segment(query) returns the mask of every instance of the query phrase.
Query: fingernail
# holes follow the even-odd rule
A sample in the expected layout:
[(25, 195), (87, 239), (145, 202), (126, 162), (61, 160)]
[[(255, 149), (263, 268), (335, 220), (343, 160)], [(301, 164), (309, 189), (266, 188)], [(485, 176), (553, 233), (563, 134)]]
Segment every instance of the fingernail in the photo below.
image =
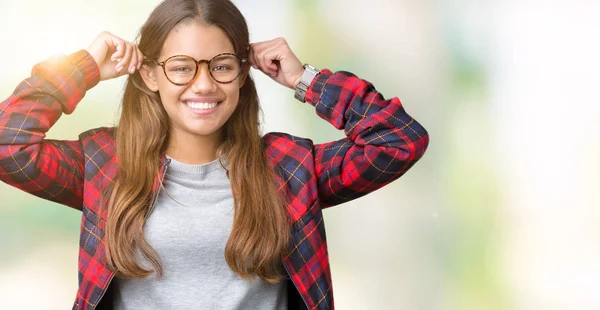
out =
[(136, 67), (133, 65), (129, 68), (129, 71), (132, 75), (135, 71)]
[(123, 66), (118, 66), (120, 67), (117, 67), (116, 71), (117, 69), (117, 72), (120, 72), (123, 68)]

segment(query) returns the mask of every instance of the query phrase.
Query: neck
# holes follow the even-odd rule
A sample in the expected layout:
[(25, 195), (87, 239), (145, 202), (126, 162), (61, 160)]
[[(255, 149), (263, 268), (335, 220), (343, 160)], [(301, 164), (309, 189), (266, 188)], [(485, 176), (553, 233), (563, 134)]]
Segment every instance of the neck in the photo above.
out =
[(178, 161), (183, 163), (196, 165), (197, 164), (203, 164), (214, 161), (217, 157), (216, 152), (221, 140), (221, 136), (220, 132), (215, 133), (207, 136), (200, 136), (173, 129), (169, 138), (168, 145), (166, 149), (166, 154)]

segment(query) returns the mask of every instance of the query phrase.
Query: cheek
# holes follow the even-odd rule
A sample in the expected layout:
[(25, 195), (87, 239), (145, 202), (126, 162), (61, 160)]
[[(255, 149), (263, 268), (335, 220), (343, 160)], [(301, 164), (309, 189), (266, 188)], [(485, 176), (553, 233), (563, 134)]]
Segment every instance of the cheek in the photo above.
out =
[(237, 105), (239, 101), (239, 92), (233, 92), (228, 96), (230, 99), (230, 100), (233, 104), (237, 106)]
[(174, 85), (167, 81), (159, 80), (158, 84), (160, 97), (164, 105), (171, 105), (178, 102), (183, 92), (183, 89)]
[(228, 100), (236, 105), (239, 101), (240, 93), (240, 89), (238, 83), (232, 83), (231, 85), (227, 85), (227, 86), (228, 87), (223, 89), (227, 96)]

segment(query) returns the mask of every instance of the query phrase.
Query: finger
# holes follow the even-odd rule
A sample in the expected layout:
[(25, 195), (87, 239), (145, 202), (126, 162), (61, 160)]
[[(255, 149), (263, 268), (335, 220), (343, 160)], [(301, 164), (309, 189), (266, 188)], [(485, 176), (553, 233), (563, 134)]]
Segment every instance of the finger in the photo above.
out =
[(138, 63), (138, 57), (137, 48), (134, 44), (130, 44), (131, 48), (131, 59), (128, 64), (129, 67), (128, 72), (131, 74), (135, 73)]
[(260, 71), (264, 72), (266, 69), (264, 65), (263, 57), (262, 53), (260, 53), (256, 52), (254, 57), (255, 61), (255, 65), (256, 69), (260, 70)]
[(111, 42), (115, 51), (111, 56), (111, 60), (116, 61), (117, 61), (121, 60), (124, 55), (125, 51), (125, 42), (122, 40), (116, 37), (112, 36), (111, 38)]
[(269, 40), (267, 41), (257, 42), (250, 44), (255, 47), (255, 50), (259, 53), (271, 48), (274, 46), (286, 41), (282, 38), (277, 38), (275, 39)]
[(132, 48), (130, 44), (125, 44), (124, 47), (124, 54), (123, 56), (116, 66), (116, 68), (117, 72), (121, 73), (123, 70), (129, 63), (131, 59), (132, 52)]
[(256, 57), (255, 44), (251, 44), (249, 50), (247, 58), (249, 63), (253, 68), (258, 69), (258, 63)]
[(267, 70), (267, 63), (265, 60), (265, 52), (269, 50), (270, 45), (267, 45), (264, 43), (260, 44), (257, 44), (255, 49), (254, 52), (255, 65), (256, 65), (258, 69), (264, 72)]
[[(257, 55), (263, 55), (263, 56), (270, 50), (279, 50), (280, 55), (282, 50), (287, 46), (285, 39), (281, 38), (277, 38), (272, 40), (263, 42), (256, 43), (255, 51)], [(267, 66), (275, 59), (268, 59), (270, 60), (265, 62), (265, 66)]]
[(138, 71), (140, 69), (143, 62), (145, 58), (145, 57), (137, 45), (136, 44), (135, 49), (138, 55), (138, 60), (137, 67)]
[(277, 67), (277, 62), (280, 60), (281, 56), (281, 51), (279, 47), (274, 47), (264, 52), (262, 59), (264, 68), (265, 68), (265, 72), (272, 76), (276, 76), (279, 69), (278, 65)]
[(264, 66), (262, 59), (262, 56), (266, 50), (268, 50), (273, 47), (271, 46), (274, 44), (270, 41), (264, 41), (266, 42), (253, 43), (251, 46), (251, 50), (253, 57), (255, 68), (259, 69), (260, 68)]

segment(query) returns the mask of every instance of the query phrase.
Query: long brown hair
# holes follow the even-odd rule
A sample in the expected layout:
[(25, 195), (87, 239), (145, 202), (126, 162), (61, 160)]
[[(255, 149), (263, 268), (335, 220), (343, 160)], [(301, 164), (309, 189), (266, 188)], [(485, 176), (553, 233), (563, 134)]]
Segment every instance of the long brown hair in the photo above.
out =
[[(118, 164), (118, 172), (111, 189), (107, 191), (108, 215), (106, 234), (107, 259), (116, 275), (127, 278), (143, 278), (155, 272), (161, 277), (163, 272), (159, 256), (144, 237), (143, 227), (155, 194), (153, 185), (160, 171), (159, 162), (168, 142), (170, 123), (169, 118), (161, 103), (159, 95), (147, 88), (138, 72), (127, 79), (120, 118), (116, 131), (116, 145)], [(259, 132), (259, 118), (260, 106), (254, 82), (249, 75), (240, 91), (239, 104), (229, 120), (223, 126), (223, 140), (216, 153), (227, 163), (234, 202), (234, 217), (232, 230), (226, 246), (224, 255), (229, 267), (243, 278), (248, 279), (255, 275), (268, 282), (274, 283), (281, 279), (281, 255), (285, 254), (289, 238), (290, 228), (284, 199), (278, 191), (272, 170), (268, 166)], [(205, 25), (219, 27), (226, 33), (233, 45), (236, 54), (246, 58), (249, 44), (249, 33), (245, 19), (232, 2), (220, 0), (167, 0), (157, 6), (141, 29), (139, 35), (139, 48), (148, 59), (154, 59), (160, 55), (163, 44), (171, 30), (181, 23), (197, 21)], [(152, 270), (144, 269), (137, 260), (136, 249), (153, 266)]]

